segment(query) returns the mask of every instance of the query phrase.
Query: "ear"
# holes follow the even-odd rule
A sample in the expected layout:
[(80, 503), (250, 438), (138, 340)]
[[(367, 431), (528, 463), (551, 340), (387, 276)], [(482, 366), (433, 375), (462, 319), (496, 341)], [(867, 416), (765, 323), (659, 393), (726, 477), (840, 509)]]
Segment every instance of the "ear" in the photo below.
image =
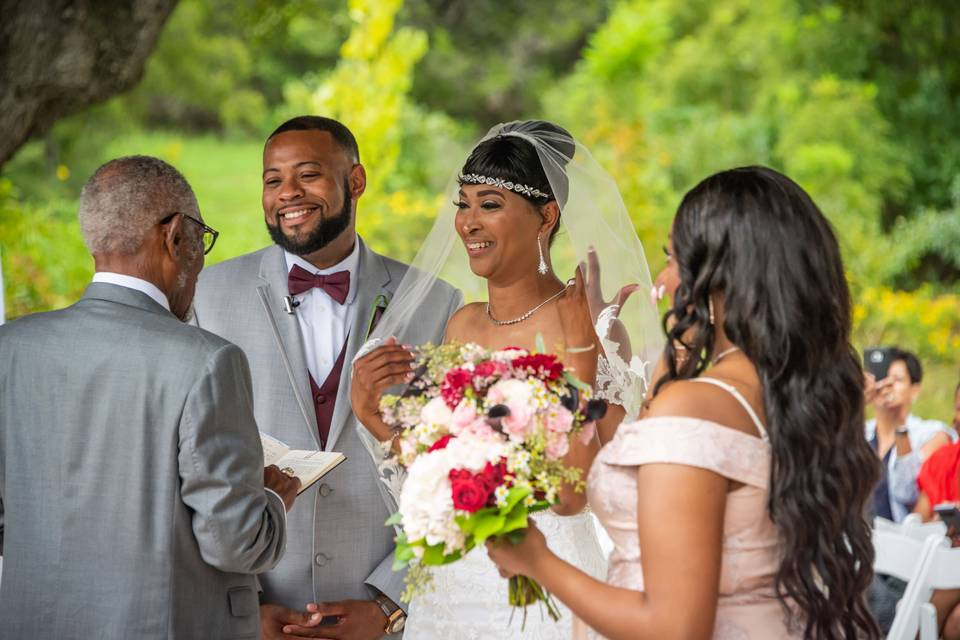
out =
[(552, 230), (559, 224), (560, 210), (559, 206), (555, 200), (552, 200), (541, 207), (540, 213), (542, 218), (542, 223), (539, 230), (542, 235), (549, 236)]
[(184, 240), (183, 215), (177, 215), (166, 224), (159, 227), (162, 235), (163, 244), (165, 252), (172, 260), (178, 261), (182, 251), (182, 244)]
[(358, 163), (353, 166), (350, 172), (348, 180), (350, 187), (352, 199), (355, 200), (362, 196), (365, 191), (366, 185), (366, 174), (363, 165)]

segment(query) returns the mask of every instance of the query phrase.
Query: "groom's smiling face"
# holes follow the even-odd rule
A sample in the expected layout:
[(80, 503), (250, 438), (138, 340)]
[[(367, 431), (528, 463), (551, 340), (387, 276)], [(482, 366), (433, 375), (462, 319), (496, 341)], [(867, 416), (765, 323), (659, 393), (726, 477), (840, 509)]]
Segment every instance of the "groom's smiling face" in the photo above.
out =
[(263, 182), (262, 201), (266, 224), (275, 243), (294, 254), (304, 256), (316, 253), (346, 233), (352, 239), (354, 232), (354, 202), (364, 190), (365, 182), (362, 166), (353, 162), (349, 155), (328, 132), (316, 130), (282, 132), (270, 139), (265, 146), (263, 158)]

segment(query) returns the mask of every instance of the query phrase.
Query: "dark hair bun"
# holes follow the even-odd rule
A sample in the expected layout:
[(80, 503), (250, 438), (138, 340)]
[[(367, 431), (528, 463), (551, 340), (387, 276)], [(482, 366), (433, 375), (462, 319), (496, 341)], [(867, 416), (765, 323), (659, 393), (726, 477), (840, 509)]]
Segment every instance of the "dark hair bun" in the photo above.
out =
[(555, 177), (556, 184), (551, 184), (544, 170), (541, 159), (534, 145), (524, 137), (506, 134), (514, 133), (525, 134), (542, 141), (556, 152), (551, 159), (562, 166), (566, 165), (575, 153), (575, 143), (568, 131), (550, 122), (539, 120), (509, 122), (503, 126), (498, 135), (484, 140), (474, 148), (461, 170), (462, 174), (475, 174), (524, 185), (550, 195), (546, 197), (518, 194), (536, 204), (543, 204), (555, 199), (562, 208), (566, 203), (569, 187), (566, 174)]

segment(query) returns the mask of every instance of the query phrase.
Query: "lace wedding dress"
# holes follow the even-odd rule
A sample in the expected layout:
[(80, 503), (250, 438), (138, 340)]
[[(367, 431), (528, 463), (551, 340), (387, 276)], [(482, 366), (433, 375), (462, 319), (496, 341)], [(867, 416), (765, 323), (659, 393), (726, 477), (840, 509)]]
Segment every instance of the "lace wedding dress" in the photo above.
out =
[[(554, 622), (535, 604), (527, 608), (526, 624), (521, 631), (522, 610), (508, 606), (508, 581), (501, 577), (487, 555), (485, 548), (476, 548), (455, 564), (433, 568), (434, 589), (418, 596), (411, 602), (404, 637), (413, 640), (478, 640), (490, 638), (533, 640), (568, 640), (573, 638), (573, 615), (557, 600), (561, 615), (559, 622)], [(606, 562), (597, 537), (593, 515), (588, 510), (574, 516), (558, 516), (550, 512), (541, 512), (533, 517), (546, 537), (549, 547), (563, 559), (599, 579), (605, 579)]]

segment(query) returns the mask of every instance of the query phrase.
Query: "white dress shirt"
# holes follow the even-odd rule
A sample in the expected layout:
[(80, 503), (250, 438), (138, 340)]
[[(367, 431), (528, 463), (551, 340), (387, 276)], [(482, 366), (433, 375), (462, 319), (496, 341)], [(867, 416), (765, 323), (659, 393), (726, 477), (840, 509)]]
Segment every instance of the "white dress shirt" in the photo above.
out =
[(341, 305), (322, 289), (315, 288), (294, 297), (300, 303), (295, 312), (300, 326), (308, 370), (318, 386), (322, 386), (332, 370), (347, 340), (350, 321), (358, 290), (356, 275), (359, 263), (359, 242), (355, 239), (353, 250), (342, 262), (325, 269), (319, 269), (300, 257), (285, 251), (288, 272), (295, 264), (312, 274), (327, 275), (341, 271), (348, 271), (350, 275), (349, 291), (345, 302)]
[(167, 310), (170, 311), (169, 301), (164, 293), (154, 284), (145, 280), (128, 275), (110, 272), (96, 272), (93, 277), (93, 282), (98, 283), (107, 283), (121, 286), (143, 292)]

